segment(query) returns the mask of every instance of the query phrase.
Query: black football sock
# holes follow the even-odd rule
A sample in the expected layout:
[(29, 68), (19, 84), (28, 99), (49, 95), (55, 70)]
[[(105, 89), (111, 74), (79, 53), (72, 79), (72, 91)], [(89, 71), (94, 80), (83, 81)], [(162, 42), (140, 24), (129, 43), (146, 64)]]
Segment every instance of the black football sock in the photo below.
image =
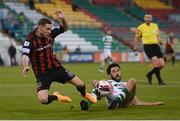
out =
[(52, 101), (57, 100), (57, 96), (52, 95), (48, 95), (48, 102), (45, 103), (44, 101), (43, 104), (50, 104)]
[(81, 87), (77, 87), (77, 89), (81, 94), (83, 96), (87, 95), (86, 94), (85, 89), (86, 91), (85, 85)]
[(156, 67), (155, 70), (156, 70), (155, 75), (156, 73), (156, 78), (157, 78), (159, 83), (163, 82), (162, 81), (160, 72), (161, 68)]
[(165, 56), (164, 58), (165, 64), (167, 60), (167, 59)]
[(156, 74), (156, 68), (154, 68), (149, 72), (148, 73), (151, 77), (155, 72)]
[(48, 103), (46, 104), (49, 104), (53, 101), (58, 99), (57, 96), (52, 95), (48, 95)]

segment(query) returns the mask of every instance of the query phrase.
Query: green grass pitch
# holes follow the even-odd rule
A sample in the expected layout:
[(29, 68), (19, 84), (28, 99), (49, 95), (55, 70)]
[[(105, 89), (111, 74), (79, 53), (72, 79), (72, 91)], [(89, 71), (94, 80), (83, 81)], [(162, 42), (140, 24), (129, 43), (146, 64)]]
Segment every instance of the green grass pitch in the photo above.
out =
[[(174, 67), (169, 62), (163, 70), (162, 73), (163, 78), (166, 80), (167, 86), (158, 86), (157, 81), (155, 77), (153, 77), (153, 85), (149, 86), (146, 80), (145, 76), (146, 72), (152, 68), (146, 63), (142, 64), (138, 63), (121, 63), (122, 73), (122, 77), (124, 81), (130, 78), (134, 78), (137, 79), (137, 96), (142, 99), (148, 101), (162, 101), (166, 104), (163, 106), (129, 106), (128, 108), (112, 110), (106, 110), (105, 100), (102, 100), (93, 105), (90, 110), (86, 111), (81, 111), (80, 108), (79, 103), (82, 98), (77, 91), (75, 87), (69, 84), (62, 85), (64, 84), (53, 83), (50, 90), (50, 93), (57, 90), (62, 94), (72, 97), (72, 103), (60, 103), (56, 101), (48, 105), (44, 105), (40, 104), (37, 98), (36, 89), (36, 84), (33, 72), (31, 71), (27, 78), (22, 77), (22, 67), (0, 67), (0, 120), (13, 119), (19, 120), (22, 119), (40, 119), (53, 120), (60, 119), (69, 120), (73, 119), (78, 120), (111, 120), (135, 119), (150, 120), (161, 119), (163, 120), (180, 119), (180, 61)], [(64, 64), (64, 66), (76, 74), (81, 79), (85, 82), (88, 92), (90, 92), (92, 88), (92, 79), (102, 79), (109, 78), (103, 73), (98, 73), (99, 64), (84, 63), (82, 64)]]

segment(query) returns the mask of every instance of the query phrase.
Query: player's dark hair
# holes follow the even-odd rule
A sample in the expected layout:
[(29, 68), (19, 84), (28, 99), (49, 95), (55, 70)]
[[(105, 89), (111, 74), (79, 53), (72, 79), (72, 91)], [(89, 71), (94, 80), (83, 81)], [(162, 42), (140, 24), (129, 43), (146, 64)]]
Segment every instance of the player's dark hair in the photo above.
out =
[(111, 68), (115, 67), (119, 67), (117, 68), (121, 69), (119, 65), (115, 63), (113, 63), (108, 66), (106, 71), (108, 75), (110, 74), (111, 70)]
[(43, 18), (39, 20), (38, 23), (38, 27), (39, 25), (52, 24), (52, 22), (48, 19), (46, 18)]
[(151, 13), (147, 12), (146, 11), (145, 15), (153, 15)]

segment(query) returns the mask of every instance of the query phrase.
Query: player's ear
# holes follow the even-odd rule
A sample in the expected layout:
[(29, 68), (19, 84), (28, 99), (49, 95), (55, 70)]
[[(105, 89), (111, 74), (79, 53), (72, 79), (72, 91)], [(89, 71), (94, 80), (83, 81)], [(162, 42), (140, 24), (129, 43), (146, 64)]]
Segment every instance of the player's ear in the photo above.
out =
[(111, 78), (111, 73), (110, 74), (109, 72), (108, 77)]
[(41, 32), (43, 27), (44, 26), (40, 25), (38, 26), (38, 27)]

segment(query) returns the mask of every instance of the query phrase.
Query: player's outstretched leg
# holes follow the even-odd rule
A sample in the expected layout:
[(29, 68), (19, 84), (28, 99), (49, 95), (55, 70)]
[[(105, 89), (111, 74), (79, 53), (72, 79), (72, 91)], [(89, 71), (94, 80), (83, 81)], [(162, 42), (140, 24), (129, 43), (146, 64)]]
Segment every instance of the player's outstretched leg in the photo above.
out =
[(149, 85), (153, 84), (152, 83), (152, 74), (149, 73), (149, 71), (146, 75), (148, 82)]

